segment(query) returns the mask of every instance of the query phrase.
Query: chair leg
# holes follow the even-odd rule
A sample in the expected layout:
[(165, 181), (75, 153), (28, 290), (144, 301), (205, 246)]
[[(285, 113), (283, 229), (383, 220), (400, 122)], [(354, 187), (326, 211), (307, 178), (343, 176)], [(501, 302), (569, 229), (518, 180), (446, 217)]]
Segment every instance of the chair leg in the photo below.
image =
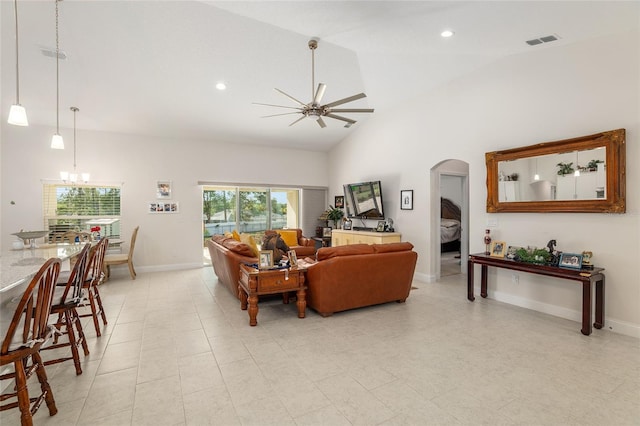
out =
[(40, 355), (37, 351), (32, 356), (33, 362), (37, 364), (36, 374), (40, 383), (42, 393), (45, 395), (45, 401), (47, 405), (49, 411), (49, 415), (52, 416), (56, 414), (58, 410), (57, 409), (51, 388), (48, 381), (44, 364)]
[(93, 286), (88, 289), (88, 291), (90, 308), (95, 330), (98, 337), (102, 336), (101, 335), (100, 325), (98, 319), (98, 313), (96, 307), (96, 301), (94, 295), (94, 288)]
[(137, 274), (136, 273), (133, 264), (132, 260), (130, 259), (128, 262), (129, 269), (130, 273), (132, 279), (135, 280)]
[(82, 370), (79, 357), (79, 353), (75, 334), (73, 326), (72, 315), (69, 309), (65, 312), (66, 321), (66, 325), (68, 337), (70, 344), (72, 353), (72, 357), (75, 367), (76, 375), (82, 375)]
[(81, 322), (80, 316), (75, 308), (73, 308), (73, 312), (74, 322), (76, 324), (76, 328), (78, 332), (78, 340), (83, 349), (84, 356), (89, 355), (89, 351), (88, 346)]
[(32, 416), (30, 408), (30, 401), (27, 386), (27, 380), (25, 370), (25, 359), (19, 359), (14, 363), (15, 371), (16, 394), (18, 399), (18, 404), (21, 414), (21, 424), (31, 426), (33, 425)]
[(108, 324), (105, 312), (101, 301), (101, 297), (97, 285), (95, 288), (94, 286), (95, 295), (95, 299), (97, 302), (99, 310), (99, 312), (102, 318), (104, 326)]

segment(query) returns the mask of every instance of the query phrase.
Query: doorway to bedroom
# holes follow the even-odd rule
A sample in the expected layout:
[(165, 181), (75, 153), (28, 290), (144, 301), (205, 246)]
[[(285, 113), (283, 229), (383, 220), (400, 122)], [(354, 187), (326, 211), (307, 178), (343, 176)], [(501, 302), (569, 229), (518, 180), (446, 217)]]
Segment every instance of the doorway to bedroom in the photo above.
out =
[(429, 245), (430, 249), (430, 264), (431, 276), (436, 280), (447, 276), (467, 274), (467, 263), (463, 260), (468, 257), (469, 249), (468, 237), (469, 233), (469, 190), (468, 186), (469, 164), (460, 160), (450, 159), (440, 162), (431, 168), (431, 192), (430, 233), (432, 237)]

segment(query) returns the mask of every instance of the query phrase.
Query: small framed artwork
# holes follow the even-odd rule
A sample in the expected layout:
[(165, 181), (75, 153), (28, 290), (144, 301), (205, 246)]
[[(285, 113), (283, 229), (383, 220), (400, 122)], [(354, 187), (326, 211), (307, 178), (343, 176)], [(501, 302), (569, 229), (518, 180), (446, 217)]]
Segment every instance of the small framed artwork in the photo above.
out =
[(289, 259), (290, 265), (292, 267), (296, 267), (297, 265), (297, 255), (295, 251), (293, 250), (289, 250), (287, 254)]
[(385, 228), (385, 221), (378, 221), (377, 225), (376, 232), (384, 232)]
[(179, 202), (149, 202), (148, 205), (148, 212), (151, 213), (164, 214), (179, 213)]
[(328, 227), (324, 227), (323, 230), (323, 237), (331, 237), (332, 229), (333, 228)]
[(259, 269), (268, 269), (273, 267), (273, 250), (263, 250), (259, 251)]
[(507, 249), (506, 243), (503, 241), (493, 241), (491, 244), (490, 252), (490, 256), (497, 257), (504, 257), (506, 252), (506, 247)]
[(171, 199), (172, 186), (171, 181), (157, 181), (156, 189), (157, 195), (157, 199)]
[(334, 204), (335, 208), (344, 208), (344, 196), (335, 196)]
[(581, 269), (583, 261), (583, 254), (566, 253), (562, 253), (559, 262), (558, 266), (563, 268), (576, 269)]
[(401, 210), (412, 210), (413, 208), (413, 190), (401, 190)]

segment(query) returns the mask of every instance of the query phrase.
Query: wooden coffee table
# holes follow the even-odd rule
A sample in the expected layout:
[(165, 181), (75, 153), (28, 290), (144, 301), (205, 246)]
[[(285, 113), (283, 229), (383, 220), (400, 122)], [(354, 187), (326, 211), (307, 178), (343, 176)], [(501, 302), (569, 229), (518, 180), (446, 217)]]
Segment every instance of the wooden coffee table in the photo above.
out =
[(244, 265), (240, 265), (240, 277), (238, 287), (242, 310), (248, 310), (250, 327), (257, 325), (258, 303), (258, 299), (260, 295), (276, 294), (283, 294), (283, 302), (288, 304), (288, 292), (296, 291), (298, 314), (299, 318), (305, 318), (306, 302), (305, 269), (299, 268), (268, 270), (260, 270)]

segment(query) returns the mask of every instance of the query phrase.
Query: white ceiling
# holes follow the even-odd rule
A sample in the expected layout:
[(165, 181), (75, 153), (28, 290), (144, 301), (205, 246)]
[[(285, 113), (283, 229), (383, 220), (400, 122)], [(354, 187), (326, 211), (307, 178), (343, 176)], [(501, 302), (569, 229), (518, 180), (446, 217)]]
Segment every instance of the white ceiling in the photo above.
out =
[[(640, 17), (640, 2), (584, 1), (495, 2), (473, 1), (110, 1), (66, 0), (60, 4), (60, 48), (69, 57), (60, 63), (60, 127), (73, 128), (73, 116), (68, 107), (79, 106), (77, 128), (187, 139), (219, 140), (326, 151), (368, 121), (410, 99), (427, 95), (430, 89), (506, 56), (527, 53), (637, 28)], [(55, 125), (55, 59), (42, 55), (40, 48), (55, 49), (55, 1), (18, 1), (20, 37), (20, 102), (27, 108), (30, 124)], [(323, 129), (308, 118), (289, 128), (296, 115), (264, 118), (260, 116), (291, 111), (251, 104), (257, 102), (295, 106), (290, 100), (272, 89), (276, 87), (305, 102), (311, 100), (311, 53), (306, 44), (312, 36), (320, 39), (316, 55), (316, 81), (328, 84), (323, 101), (331, 102), (364, 91), (368, 97), (342, 106), (377, 109), (374, 114), (343, 114), (359, 121), (348, 130), (342, 122), (326, 118), (327, 127)], [(15, 51), (13, 1), (1, 0), (2, 38), (2, 103), (3, 121), (15, 99)], [(555, 33), (561, 40), (532, 47), (524, 41)], [(455, 36), (446, 40), (438, 35), (446, 27), (455, 31)], [(224, 81), (229, 88), (222, 93), (214, 88), (217, 81)]]

